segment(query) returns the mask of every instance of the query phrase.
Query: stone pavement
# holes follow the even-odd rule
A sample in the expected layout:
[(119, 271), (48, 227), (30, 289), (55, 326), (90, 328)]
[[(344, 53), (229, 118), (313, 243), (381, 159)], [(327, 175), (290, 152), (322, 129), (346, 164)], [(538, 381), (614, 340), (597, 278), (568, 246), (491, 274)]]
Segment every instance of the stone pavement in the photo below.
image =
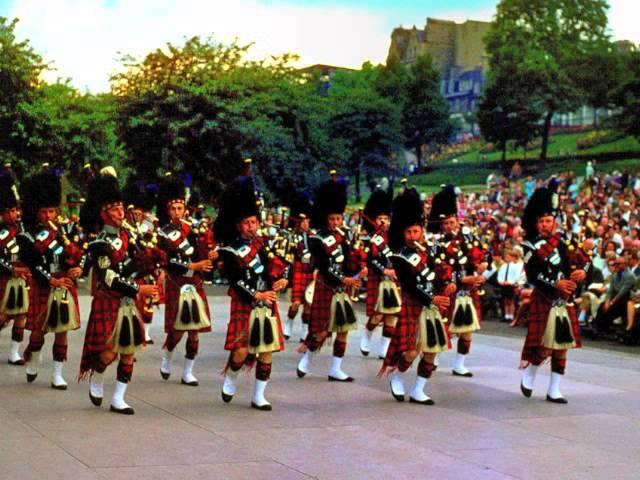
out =
[[(476, 334), (468, 364), (476, 375), (471, 379), (452, 377), (449, 368), (453, 354), (445, 354), (427, 390), (437, 403), (430, 407), (394, 401), (388, 391), (387, 380), (375, 378), (381, 362), (376, 357), (362, 358), (357, 347), (361, 330), (352, 335), (343, 368), (357, 379), (354, 384), (327, 383), (326, 374), (330, 358), (329, 348), (320, 355), (311, 374), (301, 381), (295, 376), (297, 342), (288, 344), (286, 351), (275, 356), (274, 371), (266, 395), (275, 407), (271, 413), (249, 409), (254, 375), (241, 375), (238, 392), (231, 405), (220, 400), (221, 370), (227, 357), (223, 347), (228, 299), (218, 295), (212, 297), (215, 333), (201, 336), (201, 353), (194, 370), (202, 385), (196, 388), (179, 385), (183, 355), (175, 354), (173, 377), (165, 382), (159, 377), (161, 325), (154, 325), (151, 332), (157, 343), (140, 353), (127, 399), (137, 411), (133, 417), (111, 414), (108, 409), (116, 368), (107, 370), (103, 408), (90, 405), (87, 385), (70, 383), (78, 369), (83, 333), (70, 333), (70, 358), (65, 372), (71, 388), (65, 393), (49, 388), (51, 338), (47, 338), (45, 363), (35, 384), (26, 384), (24, 368), (6, 365), (9, 337), (7, 329), (0, 336), (0, 479), (132, 479), (198, 478), (359, 479), (419, 478), (522, 479), (585, 478), (640, 479), (640, 375), (637, 355), (586, 348), (571, 353), (563, 391), (571, 403), (563, 406), (544, 402), (549, 366), (541, 370), (532, 399), (525, 399), (519, 392), (518, 358), (522, 339)], [(88, 297), (81, 298), (84, 322), (88, 314)]]

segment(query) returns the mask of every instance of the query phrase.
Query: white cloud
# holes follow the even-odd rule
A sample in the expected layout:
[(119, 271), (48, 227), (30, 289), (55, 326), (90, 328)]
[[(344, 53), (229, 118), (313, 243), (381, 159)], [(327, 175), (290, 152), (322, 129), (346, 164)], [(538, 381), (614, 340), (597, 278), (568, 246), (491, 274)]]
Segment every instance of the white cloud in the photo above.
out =
[(321, 63), (358, 67), (366, 60), (381, 62), (386, 58), (390, 34), (382, 16), (360, 9), (261, 5), (254, 0), (183, 0), (179, 2), (171, 0), (153, 0), (121, 1), (112, 7), (106, 7), (103, 0), (77, 0), (31, 1), (17, 1), (11, 16), (19, 17), (18, 35), (29, 39), (34, 48), (48, 60), (53, 61), (58, 70), (48, 77), (70, 77), (76, 86), (94, 91), (108, 90), (108, 76), (118, 68), (116, 60), (118, 51), (140, 56), (168, 42), (181, 43), (185, 37), (215, 33), (216, 40), (227, 42), (238, 36), (241, 43), (256, 42), (251, 51), (253, 57), (261, 58), (271, 54), (293, 52), (301, 54), (301, 65)]
[(610, 7), (608, 16), (610, 29), (614, 40), (630, 40), (636, 44), (640, 44), (640, 30), (637, 19), (639, 5), (637, 0), (609, 0)]

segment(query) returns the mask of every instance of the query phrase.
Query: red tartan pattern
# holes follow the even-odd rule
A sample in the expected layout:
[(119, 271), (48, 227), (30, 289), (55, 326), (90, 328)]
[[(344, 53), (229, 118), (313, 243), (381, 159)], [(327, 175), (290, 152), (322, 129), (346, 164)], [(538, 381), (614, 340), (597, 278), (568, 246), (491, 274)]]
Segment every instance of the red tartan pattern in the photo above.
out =
[(371, 269), (370, 269), (368, 274), (367, 283), (366, 315), (370, 318), (376, 314), (375, 308), (378, 298), (378, 291), (381, 280), (381, 275)]
[[(392, 368), (396, 368), (401, 360), (404, 353), (411, 350), (415, 350), (417, 345), (418, 325), (420, 315), (424, 306), (408, 293), (403, 292), (401, 296), (402, 301), (402, 305), (394, 331), (386, 356), (384, 360), (382, 369)], [(449, 337), (448, 322), (443, 325)], [(451, 349), (451, 340), (449, 339), (448, 345)]]
[(313, 299), (310, 312), (309, 331), (309, 335), (315, 335), (319, 333), (328, 332), (329, 328), (331, 311), (331, 303), (334, 293), (332, 288), (325, 282), (322, 274), (318, 273), (316, 281)]
[[(203, 286), (202, 280), (197, 274), (192, 277), (174, 276), (167, 273), (165, 284), (165, 298), (166, 302), (165, 317), (165, 325), (164, 329), (166, 333), (173, 332), (176, 318), (179, 308), (180, 289), (183, 285), (190, 284), (195, 286), (197, 292), (203, 300), (209, 320), (212, 320), (208, 302)], [(211, 325), (197, 330), (199, 332), (211, 332)]]
[[(541, 348), (549, 313), (552, 306), (552, 302), (536, 289), (534, 289), (529, 306), (529, 313), (527, 327), (527, 333), (522, 354), (522, 359), (528, 361), (533, 359), (528, 357), (532, 349)], [(581, 347), (580, 327), (575, 312), (575, 307), (567, 306), (568, 311), (577, 348)], [(548, 351), (547, 357), (551, 352), (550, 350), (544, 349)]]
[(294, 261), (293, 268), (291, 302), (297, 302), (304, 303), (304, 294), (307, 287), (313, 280), (313, 268), (308, 264), (304, 264), (298, 261)]
[(120, 296), (114, 293), (109, 293), (98, 290), (92, 300), (91, 311), (87, 324), (80, 367), (79, 379), (81, 379), (96, 368), (100, 363), (100, 355), (103, 351), (113, 348), (109, 340), (117, 320), (118, 312), (120, 304)]
[[(249, 330), (249, 322), (250, 314), (253, 308), (252, 304), (242, 300), (242, 299), (234, 290), (230, 288), (227, 293), (231, 297), (230, 310), (230, 316), (227, 328), (226, 340), (224, 347), (225, 350), (235, 350), (241, 348), (248, 348)], [(272, 310), (277, 319), (279, 340), (280, 344), (280, 351), (283, 351), (285, 343), (279, 311), (275, 303)]]

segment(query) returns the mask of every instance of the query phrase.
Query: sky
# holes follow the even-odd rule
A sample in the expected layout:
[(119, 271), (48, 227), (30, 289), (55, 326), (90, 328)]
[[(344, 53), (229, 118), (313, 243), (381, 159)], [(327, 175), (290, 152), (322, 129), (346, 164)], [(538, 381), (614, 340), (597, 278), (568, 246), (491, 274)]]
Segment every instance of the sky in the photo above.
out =
[[(109, 76), (117, 71), (119, 52), (133, 55), (141, 59), (150, 51), (169, 43), (181, 44), (185, 37), (214, 35), (215, 40), (226, 43), (238, 38), (241, 44), (254, 42), (251, 52), (252, 58), (264, 58), (271, 54), (291, 52), (301, 55), (300, 67), (320, 63), (356, 68), (366, 61), (382, 63), (386, 60), (392, 29), (399, 26), (424, 28), (427, 17), (446, 19), (462, 22), (467, 19), (491, 21), (498, 0), (178, 0), (0, 0), (0, 16), (21, 19), (16, 29), (18, 39), (28, 39), (35, 50), (56, 68), (45, 79), (70, 78), (76, 87), (96, 93), (109, 90)], [(610, 0), (609, 25), (613, 39), (627, 39), (640, 44), (640, 32), (636, 20), (640, 6), (638, 0)]]

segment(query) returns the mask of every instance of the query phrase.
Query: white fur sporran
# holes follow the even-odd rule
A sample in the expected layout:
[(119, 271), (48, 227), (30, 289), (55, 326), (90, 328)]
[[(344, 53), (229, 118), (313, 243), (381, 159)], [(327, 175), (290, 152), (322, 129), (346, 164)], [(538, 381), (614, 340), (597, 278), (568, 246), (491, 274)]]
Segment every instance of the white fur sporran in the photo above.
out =
[(210, 320), (203, 300), (193, 285), (189, 284), (185, 284), (180, 289), (180, 294), (178, 302), (179, 307), (177, 313), (174, 326), (175, 330), (185, 331), (192, 330), (199, 330), (210, 326)]
[(77, 329), (80, 325), (74, 298), (70, 291), (61, 287), (57, 287), (51, 289), (47, 302), (47, 309), (46, 320), (44, 327), (46, 333), (59, 333)]
[(11, 277), (7, 282), (4, 294), (0, 308), (0, 312), (10, 316), (15, 315), (22, 315), (27, 313), (29, 308), (29, 294), (26, 281), (21, 277)]
[(445, 326), (446, 319), (442, 317), (438, 309), (435, 305), (431, 305), (422, 309), (419, 319), (417, 341), (417, 347), (419, 352), (426, 353), (437, 353), (449, 350), (449, 338)]

